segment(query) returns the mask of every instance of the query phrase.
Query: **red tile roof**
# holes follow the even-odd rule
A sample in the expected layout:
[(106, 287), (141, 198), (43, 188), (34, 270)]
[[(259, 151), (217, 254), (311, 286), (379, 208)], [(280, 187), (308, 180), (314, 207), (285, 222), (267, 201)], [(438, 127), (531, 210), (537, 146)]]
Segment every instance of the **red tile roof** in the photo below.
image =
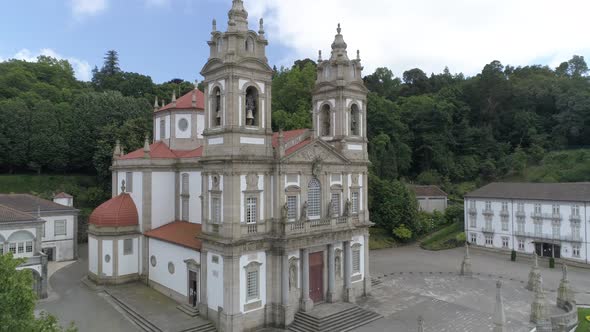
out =
[(180, 97), (176, 101), (176, 106), (174, 107), (172, 102), (159, 109), (159, 111), (174, 109), (194, 109), (192, 103), (193, 93), (196, 93), (196, 110), (204, 110), (204, 93), (197, 89), (195, 89)]
[[(295, 129), (297, 130), (284, 131), (283, 134), (283, 142), (287, 142), (296, 137), (301, 135), (305, 133), (309, 129)], [(278, 145), (278, 132), (274, 132), (273, 135), (272, 140), (272, 144), (275, 149)]]
[(146, 236), (186, 247), (197, 250), (201, 250), (201, 241), (195, 237), (201, 233), (201, 224), (192, 223), (184, 221), (174, 221), (145, 233)]
[(311, 143), (311, 138), (308, 138), (304, 140), (285, 150), (285, 155), (289, 155), (295, 152), (305, 146)]
[(138, 214), (136, 206), (131, 197), (128, 193), (123, 193), (110, 199), (99, 206), (93, 211), (89, 218), (89, 223), (99, 227), (112, 227), (131, 226), (138, 225)]
[[(201, 147), (191, 150), (172, 150), (164, 143), (159, 141), (150, 145), (150, 154), (149, 152), (151, 158), (162, 158), (167, 159), (184, 158), (188, 158), (201, 157), (203, 148)], [(144, 159), (144, 153), (143, 148), (141, 148), (122, 156), (118, 158), (122, 160), (135, 159)]]

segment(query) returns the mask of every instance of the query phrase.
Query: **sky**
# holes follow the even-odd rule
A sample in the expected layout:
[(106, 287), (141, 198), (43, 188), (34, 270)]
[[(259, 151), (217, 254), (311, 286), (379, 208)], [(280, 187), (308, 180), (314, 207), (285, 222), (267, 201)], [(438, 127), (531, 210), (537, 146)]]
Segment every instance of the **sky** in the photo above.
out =
[[(439, 73), (448, 65), (451, 72), (474, 75), (494, 59), (513, 66), (539, 64), (555, 67), (575, 54), (584, 56), (590, 63), (590, 28), (587, 24), (590, 2), (586, 0), (281, 0), (243, 0), (249, 15), (250, 28), (257, 31), (259, 18), (264, 17), (266, 34), (269, 44), (267, 55), (271, 65), (290, 67), (296, 59), (310, 58), (316, 60), (319, 49), (327, 56), (339, 22), (351, 57), (359, 49), (365, 76), (379, 67), (388, 67), (399, 77), (407, 69), (419, 68), (428, 73)], [(70, 60), (79, 80), (90, 80), (92, 67), (102, 65), (104, 53), (111, 49), (118, 51), (122, 70), (149, 75), (158, 84), (178, 77), (190, 81), (203, 79), (199, 73), (207, 58), (212, 18), (218, 19), (218, 30), (225, 30), (232, 0), (11, 0), (0, 3), (0, 61), (15, 58), (34, 61), (39, 54)]]

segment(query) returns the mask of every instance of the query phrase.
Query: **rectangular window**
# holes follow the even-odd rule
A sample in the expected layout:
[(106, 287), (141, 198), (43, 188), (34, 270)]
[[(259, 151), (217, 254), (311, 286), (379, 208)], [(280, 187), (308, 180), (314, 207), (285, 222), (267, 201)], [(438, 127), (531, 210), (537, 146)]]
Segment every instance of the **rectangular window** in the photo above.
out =
[(185, 174), (187, 173), (183, 174), (182, 174), (181, 193), (185, 195), (189, 195), (189, 174)]
[(488, 245), (493, 245), (493, 236), (491, 235), (486, 235), (485, 238), (485, 244)]
[(247, 300), (257, 299), (259, 297), (258, 276), (258, 271), (256, 270), (254, 271), (248, 271), (247, 274)]
[(476, 228), (477, 226), (477, 220), (476, 215), (469, 215), (469, 220), (471, 229), (472, 228)]
[(525, 243), (524, 239), (518, 239), (518, 248), (520, 251), (524, 251), (525, 249)]
[(333, 217), (336, 217), (340, 215), (341, 207), (340, 193), (332, 193), (331, 202), (331, 206), (332, 210), (331, 213)]
[(33, 251), (33, 242), (31, 241), (27, 241), (26, 244), (25, 248), (27, 253), (32, 253)]
[(509, 229), (509, 225), (508, 218), (506, 217), (502, 217), (501, 222), (502, 231), (508, 231)]
[(165, 138), (165, 130), (166, 128), (165, 123), (165, 119), (161, 119), (160, 122), (160, 140), (164, 140)]
[(129, 193), (133, 192), (133, 173), (131, 172), (126, 172), (125, 183), (125, 191)]
[(573, 245), (572, 248), (572, 256), (574, 257), (578, 257), (579, 259), (580, 255), (580, 245)]
[(352, 250), (352, 272), (355, 273), (360, 273), (360, 249), (356, 249)]
[(54, 235), (57, 236), (62, 236), (66, 235), (66, 220), (55, 220), (54, 223)]
[(220, 223), (221, 215), (220, 198), (218, 197), (213, 197), (211, 203), (211, 219), (213, 223)]
[(534, 211), (536, 214), (540, 214), (541, 212), (541, 204), (535, 204), (534, 207)]
[(572, 223), (571, 227), (572, 229), (572, 237), (575, 241), (576, 240), (580, 239), (580, 224), (578, 223)]
[(560, 212), (560, 206), (556, 204), (555, 203), (552, 207), (552, 210), (554, 215), (558, 215)]
[(19, 242), (18, 245), (18, 252), (19, 254), (24, 253), (24, 244), (23, 242)]
[(579, 205), (574, 204), (572, 207), (572, 215), (578, 217), (579, 217), (580, 214), (578, 213), (580, 212)]
[(504, 212), (508, 211), (508, 202), (502, 202), (502, 211), (506, 211)]
[(477, 234), (475, 233), (471, 233), (470, 235), (471, 239), (471, 243), (473, 244), (477, 244)]
[(492, 218), (488, 216), (486, 216), (485, 221), (485, 227), (487, 230), (491, 230), (492, 228)]
[(509, 238), (507, 237), (502, 237), (502, 248), (509, 248)]
[(542, 222), (535, 222), (534, 227), (534, 229), (535, 235), (540, 236), (542, 233)]
[(353, 191), (351, 194), (351, 213), (356, 214), (358, 214), (359, 210), (359, 192), (357, 191)]
[(517, 211), (520, 212), (524, 212), (524, 203), (518, 203), (517, 206)]
[(552, 227), (552, 234), (554, 239), (558, 239), (560, 236), (560, 225), (558, 224), (553, 224)]
[(518, 217), (517, 220), (517, 231), (520, 233), (524, 233), (525, 231), (525, 221), (524, 217)]
[(256, 223), (257, 219), (257, 198), (255, 197), (248, 197), (246, 200), (246, 223)]
[(476, 208), (476, 204), (475, 200), (470, 200), (469, 202), (470, 208), (474, 209)]
[(290, 220), (296, 220), (297, 218), (297, 209), (298, 211), (297, 202), (298, 200), (296, 195), (291, 195), (287, 196), (287, 207), (288, 209), (287, 214), (287, 218)]
[(491, 211), (491, 201), (486, 201), (485, 204), (485, 208), (487, 211)]
[(16, 243), (9, 243), (9, 250), (13, 255), (16, 254)]
[(133, 253), (133, 239), (124, 239), (124, 247), (123, 254), (126, 255), (132, 255)]

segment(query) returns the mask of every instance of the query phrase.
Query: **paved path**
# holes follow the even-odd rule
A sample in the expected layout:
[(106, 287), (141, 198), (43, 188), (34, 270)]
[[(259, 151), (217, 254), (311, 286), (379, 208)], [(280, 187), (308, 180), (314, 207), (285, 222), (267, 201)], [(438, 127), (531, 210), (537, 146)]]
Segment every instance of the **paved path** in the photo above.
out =
[(44, 310), (56, 316), (62, 325), (66, 325), (73, 321), (78, 330), (82, 332), (105, 332), (103, 331), (115, 332), (140, 331), (137, 327), (118, 311), (103, 297), (92, 291), (79, 281), (87, 274), (87, 247), (80, 245), (80, 259), (76, 262), (61, 269), (54, 273), (49, 282), (55, 295), (46, 300), (39, 301), (36, 307), (37, 310)]

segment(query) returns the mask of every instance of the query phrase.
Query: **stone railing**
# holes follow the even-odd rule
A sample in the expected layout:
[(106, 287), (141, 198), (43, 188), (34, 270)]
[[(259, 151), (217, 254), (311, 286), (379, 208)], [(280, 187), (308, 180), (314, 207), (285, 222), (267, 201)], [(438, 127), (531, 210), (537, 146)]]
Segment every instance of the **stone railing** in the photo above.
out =
[(489, 209), (484, 209), (482, 212), (483, 215), (493, 216), (494, 214), (493, 210)]
[(258, 221), (260, 222), (252, 223), (242, 223), (240, 224), (242, 236), (251, 236), (261, 234), (263, 234), (267, 232), (266, 225), (268, 224), (263, 221)]
[(582, 239), (580, 235), (574, 235), (572, 234), (568, 235), (564, 235), (554, 236), (553, 234), (539, 233), (524, 232), (517, 230), (514, 233), (515, 236), (527, 237), (546, 240), (557, 241), (582, 242)]
[(575, 302), (565, 302), (564, 306), (562, 307), (567, 313), (551, 316), (551, 323), (553, 331), (569, 331), (578, 325), (578, 313), (577, 306)]
[(278, 231), (284, 235), (293, 235), (302, 234), (332, 230), (336, 231), (345, 229), (349, 229), (353, 227), (352, 221), (352, 217), (338, 216), (340, 217), (324, 218), (309, 220), (302, 220), (291, 222), (283, 222), (282, 232)]
[(500, 216), (507, 217), (509, 216), (509, 211), (507, 210), (501, 210), (500, 212)]
[(526, 214), (524, 210), (517, 210), (515, 214), (518, 217), (526, 217)]
[(494, 229), (493, 226), (485, 226), (483, 227), (482, 228), (482, 232), (485, 233), (494, 233)]
[(468, 210), (468, 214), (473, 215), (477, 215), (477, 209), (473, 207), (469, 207)]
[(534, 219), (548, 219), (556, 221), (558, 220), (562, 220), (562, 218), (561, 214), (545, 213), (533, 212), (530, 216)]

